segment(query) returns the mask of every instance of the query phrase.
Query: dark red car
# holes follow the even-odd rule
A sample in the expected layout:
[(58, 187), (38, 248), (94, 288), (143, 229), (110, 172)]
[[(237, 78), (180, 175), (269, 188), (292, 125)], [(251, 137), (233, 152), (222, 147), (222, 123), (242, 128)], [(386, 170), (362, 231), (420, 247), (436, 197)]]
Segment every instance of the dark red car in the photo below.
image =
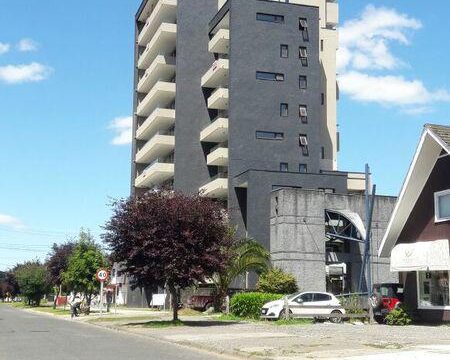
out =
[(403, 285), (398, 283), (382, 283), (373, 285), (372, 294), (369, 300), (372, 308), (373, 308), (374, 318), (377, 322), (381, 324), (385, 323), (386, 315), (390, 313), (394, 309), (398, 308), (403, 301)]
[(197, 310), (204, 311), (208, 309), (209, 307), (213, 306), (213, 302), (214, 300), (213, 296), (205, 295), (194, 295), (190, 297), (189, 297), (187, 302), (187, 306), (190, 308)]

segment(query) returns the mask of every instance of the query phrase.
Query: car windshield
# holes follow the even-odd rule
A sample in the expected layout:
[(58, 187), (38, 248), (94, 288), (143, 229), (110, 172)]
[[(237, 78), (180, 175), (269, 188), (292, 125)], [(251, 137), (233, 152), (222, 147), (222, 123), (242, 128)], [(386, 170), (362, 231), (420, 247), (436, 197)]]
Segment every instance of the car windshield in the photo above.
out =
[(292, 300), (301, 294), (302, 293), (299, 292), (291, 294), (284, 296), (286, 297), (290, 300)]

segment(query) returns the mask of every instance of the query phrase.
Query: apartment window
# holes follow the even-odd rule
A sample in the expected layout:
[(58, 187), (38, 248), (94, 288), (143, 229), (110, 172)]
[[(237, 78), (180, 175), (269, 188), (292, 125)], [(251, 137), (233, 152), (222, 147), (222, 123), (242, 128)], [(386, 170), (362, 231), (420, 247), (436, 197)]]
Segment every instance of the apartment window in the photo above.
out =
[(281, 103), (280, 106), (280, 116), (283, 117), (287, 117), (288, 115), (288, 104), (286, 103)]
[(256, 15), (256, 19), (259, 21), (269, 22), (278, 23), (284, 23), (284, 16), (280, 15), (271, 14), (263, 13), (257, 13)]
[(325, 103), (325, 94), (323, 93), (321, 93), (321, 105), (324, 105)]
[(325, 159), (325, 149), (322, 145), (321, 150), (321, 159)]
[(299, 137), (299, 146), (300, 146), (302, 150), (302, 154), (305, 156), (308, 156), (309, 154), (308, 144), (307, 135), (305, 134), (300, 134)]
[(286, 45), (282, 44), (281, 46), (280, 44), (280, 57), (283, 58), (288, 58), (289, 56), (289, 52), (288, 45)]
[(307, 77), (303, 75), (300, 75), (299, 78), (299, 88), (302, 89), (307, 89)]
[(307, 19), (305, 18), (300, 18), (299, 21), (299, 29), (302, 33), (303, 40), (305, 41), (309, 41), (308, 24)]
[(324, 42), (323, 38), (320, 42), (320, 49), (323, 53), (324, 49)]
[(286, 163), (282, 162), (281, 164), (280, 162), (280, 171), (283, 172), (288, 172), (288, 163)]
[(284, 81), (284, 74), (278, 73), (265, 72), (257, 71), (256, 74), (256, 79), (260, 80), (273, 81)]
[(299, 164), (299, 173), (307, 173), (307, 164), (301, 164), (303, 163)]
[(256, 137), (257, 139), (274, 140), (282, 140), (284, 137), (284, 133), (276, 132), (258, 131), (256, 131)]
[(299, 29), (300, 31), (304, 31), (304, 30), (308, 29), (308, 23), (306, 18), (299, 18)]
[(300, 105), (299, 108), (299, 116), (301, 120), (301, 122), (306, 124), (308, 122), (308, 118), (307, 107), (306, 105)]
[(301, 61), (302, 66), (308, 66), (308, 57), (307, 48), (305, 47), (299, 47), (299, 57)]
[(434, 193), (435, 205), (435, 222), (437, 222), (450, 221), (450, 189)]

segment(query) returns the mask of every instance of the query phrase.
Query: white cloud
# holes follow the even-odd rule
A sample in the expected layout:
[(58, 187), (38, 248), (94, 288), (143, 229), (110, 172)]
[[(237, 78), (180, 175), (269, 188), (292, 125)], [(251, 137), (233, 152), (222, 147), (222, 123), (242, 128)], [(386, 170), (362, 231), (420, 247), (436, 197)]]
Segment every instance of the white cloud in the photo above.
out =
[(368, 102), (375, 102), (384, 105), (397, 105), (401, 106), (416, 105), (423, 105), (441, 101), (450, 101), (450, 93), (444, 90), (429, 91), (420, 80), (407, 80), (401, 76), (386, 75), (384, 76), (374, 76), (355, 71), (352, 71), (339, 76), (340, 89), (347, 94), (353, 99)]
[(112, 139), (111, 144), (116, 145), (129, 145), (132, 141), (132, 117), (130, 116), (128, 117), (120, 117), (116, 118), (110, 123), (109, 128), (115, 132), (115, 137)]
[(7, 53), (10, 49), (10, 45), (6, 43), (1, 43), (0, 41), (0, 55)]
[(437, 102), (450, 102), (450, 93), (445, 90), (429, 90), (420, 79), (408, 79), (397, 72), (393, 74), (392, 71), (404, 67), (405, 63), (394, 55), (390, 47), (395, 43), (403, 45), (409, 45), (411, 32), (419, 29), (423, 26), (420, 21), (391, 9), (368, 5), (358, 18), (345, 22), (340, 29), (340, 48), (337, 55), (337, 64), (340, 74), (338, 78), (341, 91), (357, 101), (377, 103), (386, 106), (394, 106), (399, 107), (401, 111), (413, 115), (425, 114), (432, 111), (430, 105)]
[(394, 56), (389, 48), (389, 43), (396, 42), (406, 45), (410, 43), (408, 39), (408, 31), (420, 29), (422, 25), (420, 21), (400, 13), (393, 9), (388, 9), (383, 7), (377, 8), (372, 5), (368, 5), (359, 18), (345, 22), (339, 31), (340, 49), (338, 52), (338, 67), (341, 71), (345, 71), (347, 67), (359, 69), (393, 69), (398, 67), (404, 63)]
[(28, 38), (23, 38), (25, 39), (21, 39), (17, 45), (17, 49), (22, 52), (30, 52), (37, 51), (39, 46), (39, 44), (33, 40)]
[(19, 219), (9, 215), (4, 214), (0, 214), (0, 225), (1, 225), (9, 227), (16, 229), (23, 229), (24, 227), (24, 225)]
[(47, 79), (53, 71), (53, 69), (47, 66), (43, 65), (39, 63), (34, 62), (29, 64), (13, 65), (0, 66), (0, 81), (10, 84), (15, 84), (29, 82), (38, 82)]

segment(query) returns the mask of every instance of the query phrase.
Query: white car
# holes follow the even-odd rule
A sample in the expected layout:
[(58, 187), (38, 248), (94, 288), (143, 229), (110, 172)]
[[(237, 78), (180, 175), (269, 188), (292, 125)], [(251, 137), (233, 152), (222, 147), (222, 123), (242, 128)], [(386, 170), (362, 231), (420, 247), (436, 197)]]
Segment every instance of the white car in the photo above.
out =
[[(333, 294), (322, 292), (303, 292), (287, 296), (290, 312), (295, 318), (297, 314), (299, 317), (328, 318), (334, 322), (339, 322), (343, 319), (339, 317), (333, 317), (333, 314), (338, 315), (345, 314), (345, 310), (341, 305), (338, 299)], [(285, 310), (284, 309), (286, 296), (285, 298), (279, 300), (270, 302), (263, 305), (261, 312), (261, 318), (266, 319), (279, 319), (284, 317)]]

